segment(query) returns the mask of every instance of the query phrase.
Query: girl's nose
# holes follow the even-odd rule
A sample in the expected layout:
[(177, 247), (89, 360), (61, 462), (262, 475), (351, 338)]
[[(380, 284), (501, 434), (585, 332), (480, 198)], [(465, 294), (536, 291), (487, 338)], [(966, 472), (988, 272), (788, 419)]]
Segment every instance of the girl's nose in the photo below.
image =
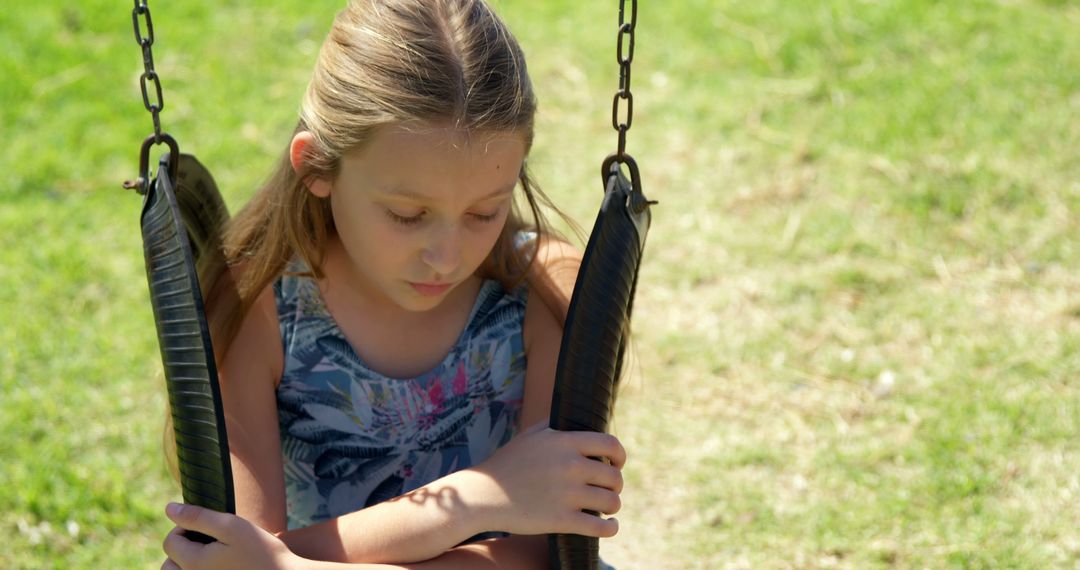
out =
[(461, 261), (461, 243), (460, 228), (455, 224), (448, 224), (430, 233), (429, 244), (421, 251), (421, 260), (430, 267), (440, 276), (448, 276), (454, 273)]

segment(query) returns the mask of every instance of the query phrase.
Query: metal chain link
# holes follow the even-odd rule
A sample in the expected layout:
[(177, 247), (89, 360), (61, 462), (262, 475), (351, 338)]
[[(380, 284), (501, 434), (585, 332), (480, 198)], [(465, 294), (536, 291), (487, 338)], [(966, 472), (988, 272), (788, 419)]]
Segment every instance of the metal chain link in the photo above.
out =
[[(145, 108), (151, 113), (154, 127), (154, 144), (160, 143), (162, 137), (159, 114), (163, 110), (164, 104), (162, 88), (159, 76), (154, 68), (152, 50), (151, 48), (154, 42), (154, 33), (150, 10), (145, 0), (134, 0), (134, 8), (132, 12), (133, 27), (136, 41), (142, 49), (144, 68), (144, 72), (140, 77), (140, 86)], [(149, 85), (152, 85), (155, 99), (151, 102)], [(144, 35), (140, 23), (140, 19), (145, 21), (146, 34)]]
[[(612, 125), (618, 133), (618, 149), (616, 155), (621, 161), (625, 156), (626, 136), (632, 125), (633, 117), (633, 96), (631, 90), (631, 65), (634, 57), (635, 37), (637, 18), (637, 0), (631, 0), (629, 19), (627, 21), (626, 5), (628, 0), (620, 0), (619, 15), (619, 24), (617, 40), (617, 62), (619, 66), (619, 87), (613, 99), (612, 120)], [(625, 100), (625, 120), (621, 120), (621, 108)]]
[[(169, 171), (174, 181), (178, 178), (179, 150), (177, 142), (168, 133), (162, 133), (159, 114), (164, 107), (163, 93), (160, 78), (154, 68), (152, 48), (154, 41), (154, 31), (149, 7), (146, 0), (134, 0), (132, 19), (135, 38), (142, 51), (144, 67), (144, 71), (140, 78), (140, 87), (144, 106), (152, 115), (154, 132), (143, 141), (140, 151), (139, 168), (139, 177), (125, 181), (123, 187), (145, 195), (150, 188), (149, 159), (151, 146), (165, 143), (169, 148)], [(151, 93), (155, 96), (151, 100)]]

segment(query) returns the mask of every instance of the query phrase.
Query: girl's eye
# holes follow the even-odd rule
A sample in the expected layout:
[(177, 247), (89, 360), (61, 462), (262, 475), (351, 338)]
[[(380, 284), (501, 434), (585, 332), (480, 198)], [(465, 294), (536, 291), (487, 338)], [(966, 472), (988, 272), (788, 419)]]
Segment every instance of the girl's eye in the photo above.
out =
[(404, 226), (412, 226), (422, 222), (423, 212), (413, 216), (403, 216), (396, 213), (389, 209), (385, 209), (385, 212), (390, 219), (394, 222)]
[(490, 222), (494, 220), (500, 212), (496, 211), (490, 214), (485, 214), (471, 213), (468, 215), (475, 220), (481, 222)]

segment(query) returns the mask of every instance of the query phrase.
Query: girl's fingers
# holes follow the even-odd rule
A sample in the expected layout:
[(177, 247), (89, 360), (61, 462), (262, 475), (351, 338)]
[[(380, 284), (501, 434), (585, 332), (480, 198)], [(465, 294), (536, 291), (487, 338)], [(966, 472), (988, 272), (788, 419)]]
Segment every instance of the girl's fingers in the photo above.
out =
[(591, 486), (588, 486), (580, 492), (578, 505), (581, 509), (593, 511), (608, 515), (612, 515), (618, 512), (621, 508), (621, 500), (618, 494), (603, 488)]
[(217, 539), (225, 543), (230, 543), (239, 531), (238, 526), (240, 519), (234, 515), (225, 514), (193, 505), (187, 505), (175, 503), (169, 503), (166, 508), (166, 514), (170, 520), (185, 529), (197, 531)]
[(181, 570), (181, 567), (174, 562), (174, 561), (170, 559), (166, 559), (162, 565), (160, 570)]
[(617, 494), (623, 491), (624, 482), (621, 470), (599, 461), (591, 460), (585, 460), (581, 468), (585, 475), (585, 483), (592, 486), (599, 487), (612, 491)]
[(619, 523), (617, 519), (613, 518), (603, 518), (582, 512), (578, 512), (573, 514), (570, 521), (571, 528), (567, 530), (570, 533), (601, 538), (610, 538), (617, 534), (619, 527)]
[(184, 529), (180, 527), (174, 527), (168, 534), (163, 542), (163, 550), (169, 559), (162, 567), (163, 570), (170, 569), (178, 569), (184, 566), (189, 566), (201, 551), (203, 545), (196, 543), (190, 541), (183, 536)]
[(624, 466), (627, 459), (626, 450), (614, 435), (603, 433), (580, 431), (582, 432), (574, 432), (579, 452), (584, 456), (593, 457), (602, 457), (608, 459), (613, 467), (620, 469)]

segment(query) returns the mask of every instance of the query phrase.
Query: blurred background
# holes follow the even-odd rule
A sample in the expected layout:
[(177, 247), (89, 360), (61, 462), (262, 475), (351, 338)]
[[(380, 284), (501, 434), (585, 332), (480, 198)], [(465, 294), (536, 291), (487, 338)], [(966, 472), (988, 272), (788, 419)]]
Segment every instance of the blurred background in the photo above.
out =
[[(621, 533), (601, 546), (605, 559), (623, 568), (890, 568), (1076, 567), (1080, 562), (1080, 38), (1080, 5), (1070, 0), (757, 0), (641, 1), (633, 75), (635, 111), (627, 149), (639, 162), (646, 194), (658, 200), (634, 306), (635, 363), (619, 398), (614, 429), (630, 450)], [(137, 226), (142, 199), (119, 184), (136, 176), (139, 144), (153, 129), (138, 88), (143, 61), (132, 30), (130, 2), (43, 0), (0, 10), (0, 519), (2, 568), (157, 568), (167, 524), (162, 507), (180, 496), (164, 467), (161, 443), (165, 398)], [(155, 30), (154, 57), (164, 90), (163, 129), (211, 169), (233, 212), (252, 194), (286, 144), (319, 45), (341, 0), (250, 2), (150, 2)], [(599, 164), (615, 147), (610, 101), (617, 85), (617, 2), (493, 2), (525, 47), (541, 104), (531, 168), (553, 200), (588, 229), (601, 197)]]

